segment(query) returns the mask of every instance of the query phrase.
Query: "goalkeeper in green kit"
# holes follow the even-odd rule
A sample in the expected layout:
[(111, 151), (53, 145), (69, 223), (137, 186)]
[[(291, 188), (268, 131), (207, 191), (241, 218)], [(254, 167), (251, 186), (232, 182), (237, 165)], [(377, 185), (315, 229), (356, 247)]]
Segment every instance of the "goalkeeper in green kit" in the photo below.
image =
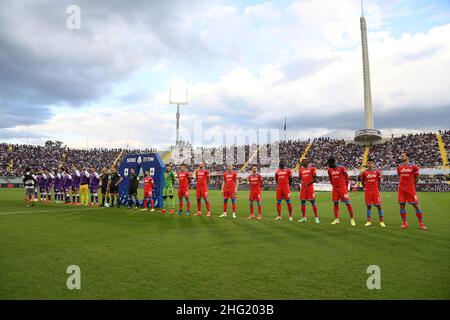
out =
[(165, 171), (164, 176), (163, 200), (163, 204), (164, 208), (161, 211), (161, 213), (165, 213), (167, 211), (168, 203), (168, 198), (170, 199), (171, 203), (171, 208), (169, 211), (170, 215), (174, 213), (174, 190), (175, 176), (174, 172), (171, 171), (171, 166), (172, 165), (168, 164)]

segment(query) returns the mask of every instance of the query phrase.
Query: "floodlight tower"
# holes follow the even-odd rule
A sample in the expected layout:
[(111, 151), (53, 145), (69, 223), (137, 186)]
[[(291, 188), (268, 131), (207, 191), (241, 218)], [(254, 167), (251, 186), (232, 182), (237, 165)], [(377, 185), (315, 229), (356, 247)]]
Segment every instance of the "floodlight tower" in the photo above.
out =
[(187, 105), (188, 101), (188, 80), (175, 80), (171, 82), (170, 91), (169, 104), (177, 104), (176, 121), (176, 145), (177, 147), (180, 141), (179, 130), (180, 109), (180, 105)]
[(364, 98), (364, 109), (365, 129), (362, 129), (355, 132), (355, 141), (362, 142), (375, 142), (381, 140), (381, 131), (374, 128), (373, 118), (372, 103), (371, 86), (370, 75), (369, 58), (368, 47), (367, 30), (366, 21), (364, 16), (363, 5), (363, 1), (361, 0), (361, 11), (360, 24), (361, 34), (362, 48), (363, 70)]

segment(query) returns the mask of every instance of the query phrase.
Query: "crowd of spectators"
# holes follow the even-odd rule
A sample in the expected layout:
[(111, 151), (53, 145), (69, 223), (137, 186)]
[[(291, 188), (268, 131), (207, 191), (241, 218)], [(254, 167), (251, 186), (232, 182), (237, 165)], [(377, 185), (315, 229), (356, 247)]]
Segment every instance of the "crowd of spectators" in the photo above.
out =
[(223, 172), (226, 168), (227, 164), (233, 164), (236, 168), (240, 168), (251, 159), (249, 169), (255, 164), (260, 168), (274, 168), (278, 166), (280, 159), (284, 160), (286, 167), (294, 168), (310, 141), (290, 140), (273, 143), (273, 144), (257, 145), (256, 144), (239, 146), (219, 147), (201, 147), (195, 148), (184, 142), (182, 148), (173, 150), (172, 158), (175, 163), (183, 163), (187, 164), (189, 170), (194, 170), (200, 161), (204, 161), (208, 164), (208, 169), (213, 172)]
[[(447, 157), (449, 157), (450, 155), (450, 130), (444, 130), (446, 131), (441, 131), (441, 135), (447, 152)], [(450, 160), (450, 158), (447, 159)]]
[[(418, 183), (422, 184), (425, 183), (446, 183), (447, 180), (444, 174), (437, 174), (435, 175), (420, 175)], [(398, 183), (398, 176), (396, 175), (383, 175), (382, 178), (382, 183), (391, 184)]]
[(23, 173), (24, 168), (28, 166), (33, 170), (38, 170), (45, 168), (52, 170), (63, 167), (71, 167), (75, 165), (79, 168), (95, 168), (98, 170), (102, 168), (111, 166), (120, 155), (124, 156), (131, 153), (155, 152), (151, 149), (141, 150), (129, 150), (100, 148), (88, 149), (75, 149), (63, 147), (33, 146), (35, 145), (21, 145), (17, 144), (13, 145), (2, 143), (0, 145), (0, 159), (1, 163), (0, 172), (0, 176), (10, 177), (19, 176)]
[[(328, 157), (334, 156), (339, 164), (343, 165), (349, 170), (361, 168), (365, 146), (347, 142), (341, 139), (323, 138), (318, 138), (311, 141), (291, 140), (261, 145), (206, 147), (193, 148), (189, 143), (184, 143), (180, 150), (174, 149), (172, 153), (172, 160), (178, 160), (174, 164), (186, 163), (190, 171), (194, 171), (199, 162), (203, 160), (207, 163), (207, 167), (213, 174), (220, 174), (225, 170), (228, 163), (233, 163), (236, 170), (240, 169), (245, 163), (251, 159), (251, 164), (257, 164), (258, 169), (272, 172), (278, 165), (279, 161), (283, 160), (287, 168), (294, 168), (307, 147), (312, 142), (306, 158), (319, 169), (326, 169)], [(81, 168), (94, 167), (98, 169), (109, 166), (121, 155), (124, 156), (129, 153), (138, 153), (155, 152), (155, 149), (135, 150), (111, 149), (71, 149), (58, 144), (51, 144), (44, 146), (22, 145), (13, 145), (2, 143), (0, 147), (0, 176), (18, 176), (26, 165), (34, 169), (48, 168), (53, 169), (74, 164)], [(374, 158), (377, 167), (384, 170), (396, 168), (400, 161), (400, 155), (403, 150), (410, 152), (411, 161), (423, 168), (440, 166), (442, 162), (436, 137), (434, 133), (422, 133), (405, 135), (390, 139), (382, 143), (371, 146), (369, 155)], [(447, 149), (450, 144), (450, 130), (440, 132)], [(250, 164), (244, 171), (250, 171)]]
[[(421, 175), (418, 182), (420, 184), (446, 184), (448, 179), (443, 175)], [(383, 175), (382, 178), (381, 185), (398, 185), (398, 175)], [(276, 185), (275, 178), (272, 176), (268, 177), (265, 177), (263, 181), (264, 186), (264, 190), (276, 190)], [(211, 189), (220, 189), (222, 180), (222, 176), (215, 176), (212, 180)], [(300, 179), (295, 175), (291, 187), (291, 191), (299, 191), (300, 187)], [(249, 190), (249, 185), (247, 179), (242, 179), (239, 188), (241, 190)], [(317, 179), (317, 183), (329, 184), (329, 180), (327, 176), (320, 176)], [(359, 186), (359, 177), (354, 176), (350, 178), (350, 185), (355, 186)]]
[(385, 169), (395, 168), (400, 162), (400, 155), (402, 151), (407, 151), (410, 155), (410, 161), (422, 167), (435, 167), (443, 164), (440, 156), (438, 144), (435, 133), (422, 133), (420, 134), (411, 134), (393, 138), (383, 143), (371, 146), (369, 155), (374, 158), (378, 167)]
[(349, 169), (358, 168), (361, 166), (364, 150), (364, 146), (362, 145), (352, 143), (348, 143), (341, 139), (319, 138), (314, 140), (311, 148), (308, 153), (307, 157), (310, 163), (314, 164), (319, 169), (323, 169), (327, 168), (327, 159), (331, 156), (335, 157), (338, 163)]

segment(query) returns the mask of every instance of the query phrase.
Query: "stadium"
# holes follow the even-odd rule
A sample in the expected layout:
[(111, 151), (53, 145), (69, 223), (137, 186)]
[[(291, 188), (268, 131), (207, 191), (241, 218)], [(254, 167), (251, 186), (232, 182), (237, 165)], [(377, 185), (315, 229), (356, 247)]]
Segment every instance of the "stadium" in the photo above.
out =
[[(383, 23), (377, 24), (378, 10), (389, 10), (383, 5), (370, 4), (362, 9), (360, 1), (345, 0), (343, 6), (357, 15), (342, 12), (345, 19), (356, 20), (357, 40), (346, 34), (336, 46), (342, 53), (353, 43), (359, 59), (349, 58), (359, 82), (355, 109), (351, 109), (337, 92), (331, 101), (309, 102), (312, 106), (289, 109), (278, 91), (274, 95), (280, 105), (272, 106), (264, 102), (280, 85), (287, 96), (290, 83), (279, 76), (273, 65), (266, 65), (259, 83), (276, 74), (272, 87), (254, 93), (252, 85), (228, 84), (241, 78), (251, 83), (251, 76), (243, 72), (222, 78), (222, 84), (206, 84), (201, 70), (188, 81), (169, 81), (165, 65), (179, 56), (154, 46), (145, 55), (130, 42), (114, 61), (106, 61), (120, 70), (104, 77), (123, 77), (123, 83), (96, 88), (103, 62), (95, 57), (92, 71), (81, 70), (82, 81), (65, 68), (82, 62), (70, 54), (64, 62), (53, 60), (71, 86), (54, 83), (58, 70), (51, 75), (35, 63), (36, 77), (16, 82), (27, 94), (14, 89), (15, 79), (1, 97), (0, 163), (0, 300), (81, 300), (87, 299), (180, 300), (450, 300), (450, 218), (450, 132), (446, 110), (448, 93), (430, 88), (439, 82), (423, 84), (423, 91), (432, 91), (435, 98), (443, 97), (437, 107), (406, 104), (391, 112), (397, 102), (383, 109), (383, 95), (392, 88), (380, 89), (377, 68), (369, 64), (368, 40), (374, 40), (374, 52), (393, 39), (378, 39), (383, 36)], [(137, 32), (135, 41), (151, 41), (129, 15), (142, 22), (147, 15), (114, 3), (107, 9), (81, 1), (73, 9), (61, 4), (45, 7), (53, 13), (63, 8), (64, 24), (67, 16), (87, 13), (86, 28), (95, 28), (96, 13), (100, 12), (121, 25), (121, 31), (108, 25), (119, 37)], [(254, 20), (277, 21), (284, 11), (270, 3), (257, 3), (240, 8), (229, 5), (214, 7), (214, 24), (218, 29), (223, 15), (233, 15), (240, 11), (238, 29)], [(130, 49), (138, 61), (141, 55), (156, 58), (159, 49), (164, 59), (152, 68), (145, 64), (133, 74), (121, 75), (135, 64), (123, 62)], [(151, 99), (137, 91), (124, 96), (123, 87), (139, 87), (144, 82), (163, 82), (166, 89), (153, 91), (151, 107), (137, 99)], [(58, 36), (74, 38), (87, 51), (91, 51), (83, 36), (101, 41), (103, 35), (70, 34), (77, 28), (76, 19)], [(321, 79), (310, 78), (301, 97), (307, 102), (315, 85)], [(315, 5), (303, 0), (289, 4), (289, 12)], [(157, 2), (146, 8), (151, 14), (170, 8)], [(450, 71), (450, 60), (436, 53), (442, 70)], [(298, 72), (314, 77), (316, 70), (302, 63)], [(323, 59), (319, 66), (330, 73), (334, 62)], [(52, 42), (45, 42), (53, 50), (65, 55), (65, 49)], [(387, 66), (386, 58), (375, 55), (375, 66)], [(122, 10), (128, 19), (115, 21), (113, 12)], [(125, 97), (124, 107), (112, 107), (118, 96)], [(405, 75), (390, 75), (394, 87)], [(370, 22), (375, 22), (376, 35), (370, 37)], [(412, 58), (409, 67), (413, 69), (422, 56)], [(20, 70), (12, 68), (6, 69), (21, 79)], [(22, 4), (14, 6), (12, 15), (23, 10)], [(80, 97), (95, 89), (97, 97)], [(224, 98), (232, 87), (238, 94)], [(85, 80), (90, 86), (85, 92), (80, 89)], [(338, 106), (330, 118), (325, 111)], [(245, 108), (247, 89), (252, 97)], [(450, 26), (448, 19), (435, 28)], [(450, 48), (450, 43), (441, 39), (442, 47)], [(183, 48), (182, 40), (170, 49)], [(186, 64), (202, 63), (186, 58)], [(198, 23), (211, 22), (209, 15)], [(338, 64), (346, 64), (343, 53)], [(321, 5), (333, 8), (329, 0)], [(8, 58), (20, 63), (20, 56)], [(339, 79), (333, 84), (341, 91)], [(16, 111), (15, 103), (26, 111)], [(150, 72), (153, 78), (138, 73)], [(353, 82), (342, 79), (350, 88)], [(96, 56), (105, 48), (97, 47)], [(201, 19), (191, 13), (190, 19)], [(372, 85), (375, 103), (372, 107)], [(8, 65), (4, 54), (2, 64)]]

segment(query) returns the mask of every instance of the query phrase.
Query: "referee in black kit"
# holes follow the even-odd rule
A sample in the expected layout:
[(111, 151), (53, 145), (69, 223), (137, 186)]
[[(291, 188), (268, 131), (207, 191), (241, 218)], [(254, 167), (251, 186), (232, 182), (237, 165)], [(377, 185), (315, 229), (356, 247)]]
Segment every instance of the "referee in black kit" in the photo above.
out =
[(123, 178), (117, 170), (117, 166), (113, 165), (111, 168), (110, 178), (109, 185), (109, 192), (111, 199), (111, 207), (114, 207), (114, 203), (117, 196), (117, 207), (120, 207), (120, 203), (118, 195), (118, 185), (122, 182)]
[(134, 195), (136, 205), (135, 208), (136, 210), (138, 207), (138, 201), (137, 192), (139, 185), (139, 181), (134, 169), (135, 168), (130, 168), (130, 174), (129, 179), (130, 183), (129, 184), (129, 208), (131, 209), (133, 206), (133, 197)]

